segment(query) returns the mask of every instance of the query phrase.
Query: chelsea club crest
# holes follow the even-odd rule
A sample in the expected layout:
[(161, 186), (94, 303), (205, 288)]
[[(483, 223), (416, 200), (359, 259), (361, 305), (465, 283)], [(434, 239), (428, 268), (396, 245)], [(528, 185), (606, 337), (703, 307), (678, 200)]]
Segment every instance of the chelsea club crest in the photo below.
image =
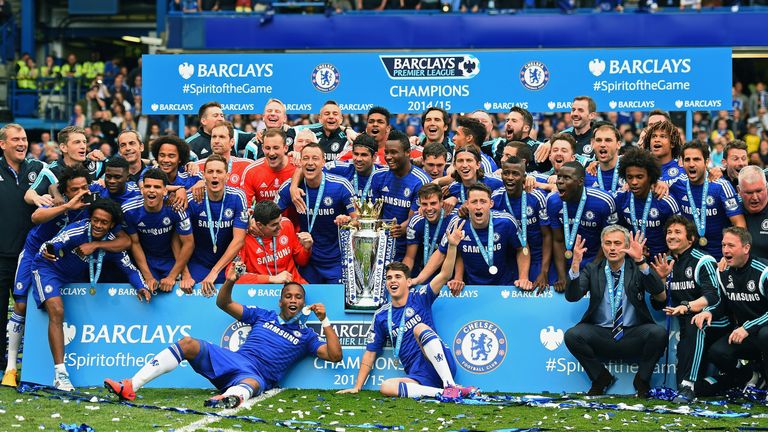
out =
[(503, 363), (507, 352), (507, 339), (500, 327), (491, 321), (477, 320), (464, 324), (453, 339), (453, 351), (458, 364), (467, 371), (476, 374), (483, 374), (493, 371)]

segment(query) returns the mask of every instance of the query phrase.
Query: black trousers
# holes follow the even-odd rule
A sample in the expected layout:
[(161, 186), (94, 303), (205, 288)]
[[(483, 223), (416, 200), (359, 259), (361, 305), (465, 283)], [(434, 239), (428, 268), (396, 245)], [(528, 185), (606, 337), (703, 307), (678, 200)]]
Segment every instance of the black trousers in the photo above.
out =
[(684, 379), (694, 383), (701, 379), (705, 378), (706, 365), (708, 361), (713, 356), (709, 352), (709, 347), (717, 340), (730, 333), (730, 326), (718, 327), (710, 326), (703, 330), (690, 323), (693, 315), (685, 315), (678, 318), (680, 333), (680, 337), (677, 347), (677, 364), (676, 371), (677, 383), (680, 384)]
[(730, 333), (724, 335), (713, 343), (709, 352), (711, 361), (719, 370), (732, 379), (736, 372), (737, 359), (757, 360), (762, 362), (762, 371), (765, 377), (768, 377), (768, 326), (763, 326), (756, 335), (751, 335), (744, 339), (741, 344), (728, 344), (728, 338)]
[(645, 381), (649, 381), (655, 365), (665, 350), (667, 343), (666, 329), (656, 324), (645, 324), (624, 328), (624, 335), (621, 340), (615, 341), (612, 336), (611, 328), (597, 326), (592, 324), (580, 323), (566, 332), (564, 339), (567, 348), (583, 367), (593, 382), (605, 368), (601, 360), (639, 359), (637, 377)]
[(17, 267), (17, 258), (0, 257), (0, 367), (3, 371), (7, 364), (7, 334), (8, 312), (8, 307), (14, 285), (14, 281)]

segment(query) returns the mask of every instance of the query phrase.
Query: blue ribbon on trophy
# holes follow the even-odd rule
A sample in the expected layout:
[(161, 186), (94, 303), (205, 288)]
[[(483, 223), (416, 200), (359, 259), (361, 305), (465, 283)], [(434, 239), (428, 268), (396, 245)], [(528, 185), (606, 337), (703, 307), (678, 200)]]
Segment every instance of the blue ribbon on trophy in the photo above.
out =
[(345, 310), (349, 312), (369, 312), (374, 311), (384, 303), (385, 279), (385, 266), (393, 260), (395, 249), (395, 240), (388, 233), (395, 222), (379, 219), (383, 205), (383, 200), (379, 199), (373, 202), (369, 199), (364, 201), (355, 198), (352, 202), (359, 217), (349, 224), (339, 228), (339, 238), (342, 255), (342, 279), (345, 289)]

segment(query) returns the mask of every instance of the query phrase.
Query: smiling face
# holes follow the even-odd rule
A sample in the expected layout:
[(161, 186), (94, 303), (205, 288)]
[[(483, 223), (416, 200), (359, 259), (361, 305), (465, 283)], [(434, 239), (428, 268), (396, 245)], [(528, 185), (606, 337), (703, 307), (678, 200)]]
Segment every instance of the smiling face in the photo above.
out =
[(507, 140), (514, 141), (520, 140), (524, 137), (528, 135), (529, 127), (525, 124), (523, 116), (518, 112), (513, 111), (507, 115), (507, 119), (505, 125)]
[(433, 195), (428, 195), (419, 199), (419, 205), (422, 213), (429, 223), (436, 223), (440, 216), (440, 212), (442, 205), (442, 201), (441, 197), (436, 194), (431, 194)]
[(679, 254), (691, 247), (693, 240), (688, 238), (686, 228), (684, 224), (673, 223), (667, 228), (666, 235), (666, 243), (670, 251), (675, 254)]
[(742, 149), (730, 148), (727, 157), (723, 161), (726, 168), (727, 172), (729, 178), (737, 178), (739, 173), (748, 163), (748, 158), (746, 150)]
[(722, 249), (723, 257), (729, 266), (740, 268), (744, 266), (749, 258), (751, 246), (750, 244), (744, 244), (738, 236), (727, 231), (723, 236), (722, 243)]
[(301, 163), (304, 176), (306, 181), (312, 182), (322, 176), (322, 172), (324, 163), (325, 162), (323, 152), (320, 148), (313, 146), (309, 147), (305, 147), (302, 151), (301, 156)]
[(144, 200), (145, 206), (151, 209), (158, 209), (163, 206), (163, 201), (167, 193), (167, 189), (162, 180), (151, 178), (145, 178), (141, 189)]
[(556, 173), (558, 172), (564, 163), (575, 160), (575, 156), (573, 148), (569, 142), (564, 140), (557, 140), (552, 143), (549, 159)]
[(386, 273), (386, 284), (391, 298), (394, 300), (400, 299), (408, 293), (409, 285), (409, 278), (407, 278), (404, 272), (399, 270), (388, 270)]
[(76, 177), (70, 179), (67, 183), (65, 191), (65, 195), (68, 201), (73, 199), (78, 193), (89, 190), (88, 178), (83, 177)]
[(386, 141), (384, 153), (386, 163), (392, 171), (398, 172), (405, 166), (408, 161), (409, 157), (408, 153), (404, 150), (400, 141), (394, 140), (390, 141)]
[(326, 132), (332, 132), (336, 130), (340, 127), (342, 120), (341, 110), (338, 105), (332, 104), (327, 104), (322, 107), (319, 117), (319, 120), (323, 127)]
[(121, 156), (129, 162), (129, 164), (140, 163), (141, 155), (144, 149), (144, 146), (138, 138), (136, 133), (131, 133), (127, 132), (121, 134), (118, 138), (118, 149)]
[(274, 170), (278, 170), (282, 168), (288, 160), (286, 154), (287, 148), (281, 136), (277, 135), (271, 136), (265, 137), (262, 148), (269, 167)]
[(584, 100), (574, 100), (572, 103), (571, 114), (571, 118), (573, 126), (577, 131), (582, 130), (589, 127), (591, 121), (595, 114), (589, 112), (588, 101)]
[(477, 173), (480, 168), (480, 164), (473, 154), (465, 151), (457, 154), (454, 163), (456, 171), (465, 185), (472, 185), (477, 179)]
[(524, 183), (526, 174), (524, 165), (520, 163), (512, 163), (504, 162), (502, 165), (502, 171), (501, 175), (505, 186), (506, 191), (514, 196), (520, 195)]
[(211, 106), (206, 109), (203, 115), (200, 120), (201, 125), (204, 132), (210, 133), (212, 127), (219, 121), (225, 120), (224, 114), (221, 108), (215, 106)]
[(263, 115), (263, 120), (267, 128), (281, 128), (286, 120), (286, 116), (283, 105), (275, 101), (273, 101), (268, 103), (265, 107)]
[(365, 173), (370, 172), (373, 166), (373, 156), (369, 148), (362, 146), (354, 146), (352, 152), (352, 160), (356, 171), (360, 173)]
[(112, 215), (108, 212), (102, 209), (95, 209), (90, 217), (91, 231), (92, 237), (97, 240), (103, 238), (114, 226), (112, 219)]
[(286, 320), (288, 320), (300, 312), (305, 305), (305, 292), (301, 287), (295, 284), (286, 285), (282, 290), (278, 308), (280, 308), (282, 317)]
[(28, 147), (28, 142), (26, 133), (24, 129), (19, 129), (12, 127), (8, 127), (5, 140), (0, 141), (0, 148), (2, 148), (4, 157), (12, 163), (19, 164), (23, 161), (26, 155)]
[(168, 175), (174, 175), (178, 169), (180, 161), (178, 150), (176, 146), (172, 144), (162, 144), (158, 151), (157, 161), (160, 169)]
[(281, 230), (281, 216), (279, 216), (265, 224), (263, 224), (252, 219), (250, 225), (255, 226), (258, 236), (267, 238), (270, 237), (276, 237), (280, 234)]
[(448, 126), (444, 120), (442, 112), (438, 110), (431, 110), (426, 114), (423, 126), (424, 133), (427, 137), (427, 142), (442, 142), (448, 129)]

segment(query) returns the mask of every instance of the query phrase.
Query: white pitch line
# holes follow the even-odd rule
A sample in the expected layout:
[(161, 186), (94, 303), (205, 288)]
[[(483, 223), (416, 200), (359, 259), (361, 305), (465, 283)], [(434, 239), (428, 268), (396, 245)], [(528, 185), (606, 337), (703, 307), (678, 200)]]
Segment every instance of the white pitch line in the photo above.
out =
[[(254, 405), (283, 391), (283, 388), (275, 388), (265, 392), (255, 398), (252, 398), (235, 408), (219, 411), (218, 414), (225, 415), (234, 415), (242, 410), (251, 408)], [(210, 416), (205, 416), (205, 417), (179, 429), (175, 429), (176, 432), (191, 432), (203, 428), (208, 425), (222, 420), (222, 417)]]

